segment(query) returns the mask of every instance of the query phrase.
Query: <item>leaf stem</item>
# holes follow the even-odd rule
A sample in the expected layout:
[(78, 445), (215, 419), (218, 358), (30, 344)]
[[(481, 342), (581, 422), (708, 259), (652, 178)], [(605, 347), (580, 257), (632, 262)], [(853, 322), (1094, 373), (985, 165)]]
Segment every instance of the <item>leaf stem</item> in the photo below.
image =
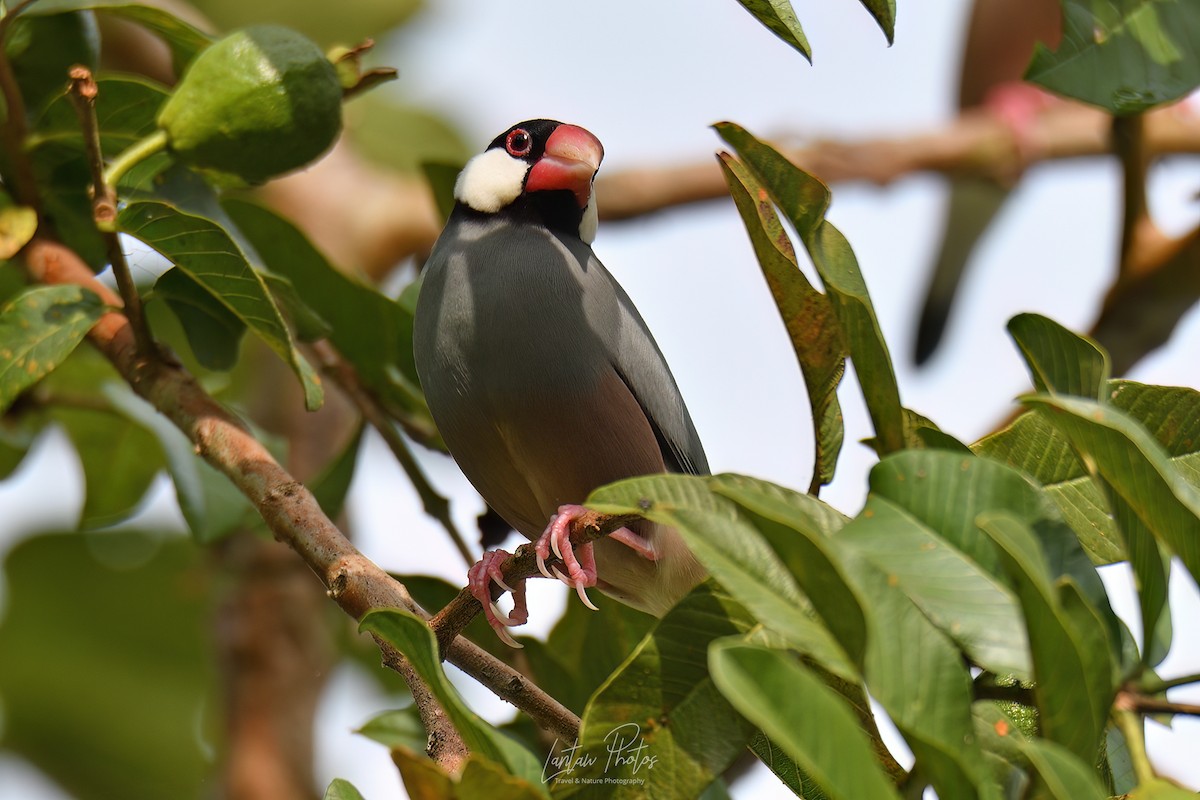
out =
[(147, 158), (165, 149), (168, 143), (166, 130), (158, 129), (131, 145), (116, 156), (103, 173), (103, 182), (109, 186), (115, 186), (128, 171)]
[(148, 355), (156, 351), (136, 285), (116, 231), (117, 201), (113, 183), (104, 169), (95, 104), (99, 89), (90, 70), (82, 65), (75, 65), (69, 71), (70, 84), (69, 95), (78, 115), (85, 143), (87, 159), (93, 182), (93, 218), (106, 244), (108, 258), (124, 305), (124, 313), (129, 318), (137, 347), (141, 353)]
[(1170, 679), (1162, 679), (1154, 676), (1143, 682), (1140, 686), (1141, 691), (1148, 694), (1158, 694), (1166, 691), (1169, 689), (1193, 683), (1200, 683), (1200, 673), (1194, 673)]

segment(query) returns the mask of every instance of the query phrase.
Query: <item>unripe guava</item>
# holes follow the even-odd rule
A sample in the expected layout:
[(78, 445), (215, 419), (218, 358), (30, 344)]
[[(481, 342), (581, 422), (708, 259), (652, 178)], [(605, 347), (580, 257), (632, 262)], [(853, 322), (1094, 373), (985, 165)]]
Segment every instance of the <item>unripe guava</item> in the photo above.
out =
[(278, 25), (258, 25), (235, 31), (210, 45), (191, 62), (174, 91), (161, 109), (156, 123), (166, 136), (168, 149), (188, 165), (235, 174), (250, 182), (258, 183), (305, 166), (330, 148), (342, 127), (342, 88), (335, 70), (318, 46), (300, 33)]

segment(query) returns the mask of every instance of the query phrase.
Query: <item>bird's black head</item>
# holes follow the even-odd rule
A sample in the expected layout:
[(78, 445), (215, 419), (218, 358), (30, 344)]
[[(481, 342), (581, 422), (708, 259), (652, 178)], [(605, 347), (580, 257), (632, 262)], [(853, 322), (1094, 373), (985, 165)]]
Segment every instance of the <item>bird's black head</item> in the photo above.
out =
[(598, 139), (583, 128), (551, 120), (539, 119), (518, 123), (496, 137), (483, 153), (471, 159), (460, 174), (455, 187), (455, 197), (460, 204), (479, 214), (503, 214), (540, 221), (549, 227), (575, 233), (588, 243), (594, 238), (596, 223), (595, 205), (592, 196), (592, 181), (603, 157), (603, 149)]

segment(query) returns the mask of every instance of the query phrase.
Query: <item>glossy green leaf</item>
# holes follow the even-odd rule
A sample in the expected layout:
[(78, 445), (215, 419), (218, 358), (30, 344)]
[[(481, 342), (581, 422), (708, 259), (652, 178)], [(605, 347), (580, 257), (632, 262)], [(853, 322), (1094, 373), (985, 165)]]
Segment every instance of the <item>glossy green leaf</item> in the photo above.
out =
[[(80, 534), (46, 534), (17, 542), (4, 559), (5, 611), (0, 627), (0, 694), (4, 709), (3, 748), (28, 760), (71, 797), (152, 800), (201, 796), (212, 783), (212, 751), (221, 749), (215, 654), (212, 647), (212, 602), (218, 593), (208, 572), (209, 557), (182, 538), (128, 531), (109, 531)], [(81, 665), (86, 665), (87, 680), (81, 679)]]
[(820, 181), (799, 169), (775, 150), (733, 123), (719, 123), (715, 127), (718, 133), (738, 154), (749, 169), (768, 191), (771, 198), (796, 229), (823, 283), (854, 365), (875, 430), (876, 448), (883, 455), (907, 447), (905, 419), (891, 358), (857, 261), (845, 237), (823, 217), (829, 202), (829, 191)]
[(25, 12), (31, 14), (48, 14), (79, 10), (94, 10), (99, 14), (125, 19), (146, 28), (161, 37), (171, 50), (177, 72), (201, 50), (211, 42), (211, 38), (189, 23), (161, 8), (117, 0), (42, 0)]
[(1032, 738), (1020, 740), (1020, 750), (1035, 770), (1044, 793), (1036, 795), (1057, 800), (1105, 800), (1109, 793), (1104, 790), (1090, 761), (1083, 761), (1068, 749), (1050, 740)]
[(118, 214), (119, 229), (152, 247), (205, 288), (293, 368), (303, 387), (306, 407), (311, 411), (320, 407), (323, 397), (319, 376), (296, 349), (292, 336), (262, 279), (237, 243), (222, 226), (210, 219), (187, 213), (165, 203), (143, 200), (129, 203)]
[(247, 326), (243, 320), (186, 271), (174, 266), (161, 275), (155, 283), (153, 297), (164, 301), (176, 316), (184, 330), (193, 355), (201, 366), (215, 371), (229, 371), (236, 365), (240, 352), (240, 345)]
[(781, 224), (765, 189), (745, 166), (727, 154), (721, 153), (719, 160), (732, 196), (750, 237), (758, 261), (790, 339), (804, 378), (809, 398), (813, 423), (815, 447), (813, 475), (809, 490), (813, 493), (832, 481), (844, 436), (841, 408), (837, 396), (837, 389), (845, 370), (846, 351), (838, 322), (828, 298), (815, 289), (800, 270), (790, 239)]
[(14, 20), (6, 32), (4, 50), (9, 61), (12, 75), (21, 93), (27, 116), (33, 119), (52, 97), (62, 94), (69, 68), (79, 63), (95, 71), (99, 57), (100, 39), (95, 17), (86, 12), (44, 16), (26, 15)]
[[(754, 730), (717, 691), (708, 672), (707, 644), (719, 638), (745, 632), (756, 623), (730, 595), (710, 580), (700, 585), (669, 611), (628, 657), (624, 664), (595, 693), (584, 712), (578, 756), (595, 755), (597, 762), (589, 766), (557, 768), (552, 785), (571, 787), (592, 779), (620, 781), (610, 787), (612, 797), (694, 798), (724, 771), (744, 749)], [(614, 750), (620, 754), (613, 760), (607, 756)]]
[(737, 0), (740, 4), (765, 26), (781, 39), (799, 52), (811, 63), (812, 53), (808, 40), (798, 20), (789, 0)]
[(1089, 398), (1103, 401), (1111, 371), (1107, 353), (1091, 339), (1077, 335), (1049, 319), (1037, 314), (1025, 313), (1013, 317), (1008, 324), (1008, 330), (1021, 352), (1031, 373), (1036, 390), (1043, 393), (1063, 394)]
[(534, 755), (486, 723), (467, 707), (443, 672), (434, 634), (423, 620), (401, 609), (377, 609), (367, 613), (360, 623), (360, 630), (378, 636), (391, 644), (403, 653), (436, 697), (439, 703), (471, 752), (502, 764), (510, 773), (535, 781), (540, 781), (541, 767)]
[(1056, 52), (1039, 43), (1024, 78), (1060, 94), (1092, 104), (1118, 115), (1138, 113), (1158, 105), (1181, 99), (1200, 84), (1200, 6), (1185, 0), (1107, 0), (1101, 3), (1084, 0), (1063, 0), (1063, 36)]
[[(157, 110), (169, 95), (167, 88), (151, 80), (131, 75), (107, 75), (97, 78), (97, 92), (95, 107), (102, 152), (110, 158), (155, 130)], [(62, 146), (71, 148), (81, 158), (85, 145), (77, 113), (69, 96), (64, 92), (48, 105), (44, 112), (35, 123), (29, 142), (30, 149), (50, 148)]]
[(323, 800), (366, 800), (363, 796), (352, 784), (345, 780), (339, 778), (333, 780), (323, 796)]
[(1005, 568), (1013, 579), (1025, 613), (1034, 666), (1035, 692), (1042, 731), (1046, 738), (1063, 746), (1086, 763), (1094, 763), (1103, 737), (1108, 712), (1115, 690), (1112, 662), (1102, 626), (1098, 619), (1089, 616), (1076, 584), (1066, 577), (1054, 584), (1045, 555), (1029, 527), (1012, 515), (1001, 512), (981, 515), (980, 526), (996, 543)]
[(268, 269), (289, 279), (299, 295), (331, 328), (330, 339), (342, 355), (354, 365), (360, 378), (410, 430), (425, 438), (433, 435), (433, 426), (419, 386), (412, 349), (413, 312), (370, 286), (336, 269), (293, 224), (260, 206), (242, 201), (226, 200), (222, 205), (252, 244)]
[(713, 493), (704, 477), (665, 475), (625, 480), (593, 491), (587, 506), (606, 513), (633, 513), (678, 530), (694, 554), (718, 581), (763, 624), (787, 638), (789, 644), (812, 657), (830, 671), (849, 680), (855, 680), (857, 672), (843, 649), (815, 616), (788, 569), (733, 503)]
[(77, 285), (32, 286), (16, 294), (0, 311), (0, 411), (7, 409), (20, 393), (54, 370), (78, 345), (93, 325), (107, 309), (95, 294)]
[(1125, 413), (1115, 408), (1074, 398), (1038, 396), (1025, 399), (1025, 403), (1045, 414), (1048, 421), (1062, 433), (1150, 530), (1179, 557), (1195, 579), (1200, 579), (1200, 490), (1186, 481), (1148, 431)]
[(739, 637), (731, 637), (710, 646), (709, 657), (713, 679), (723, 694), (734, 706), (802, 767), (805, 773), (831, 798), (899, 798), (899, 794), (879, 766), (870, 742), (860, 729), (858, 719), (841, 698), (790, 654), (743, 642)]

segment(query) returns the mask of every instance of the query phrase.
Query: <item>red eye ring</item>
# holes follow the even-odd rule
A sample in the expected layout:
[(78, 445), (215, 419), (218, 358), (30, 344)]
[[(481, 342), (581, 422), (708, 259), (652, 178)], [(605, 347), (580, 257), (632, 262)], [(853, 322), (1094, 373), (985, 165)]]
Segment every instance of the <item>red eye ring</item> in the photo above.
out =
[(533, 145), (533, 140), (529, 133), (524, 129), (518, 128), (508, 133), (505, 144), (506, 149), (509, 154), (515, 157), (520, 158), (527, 155), (531, 152)]

